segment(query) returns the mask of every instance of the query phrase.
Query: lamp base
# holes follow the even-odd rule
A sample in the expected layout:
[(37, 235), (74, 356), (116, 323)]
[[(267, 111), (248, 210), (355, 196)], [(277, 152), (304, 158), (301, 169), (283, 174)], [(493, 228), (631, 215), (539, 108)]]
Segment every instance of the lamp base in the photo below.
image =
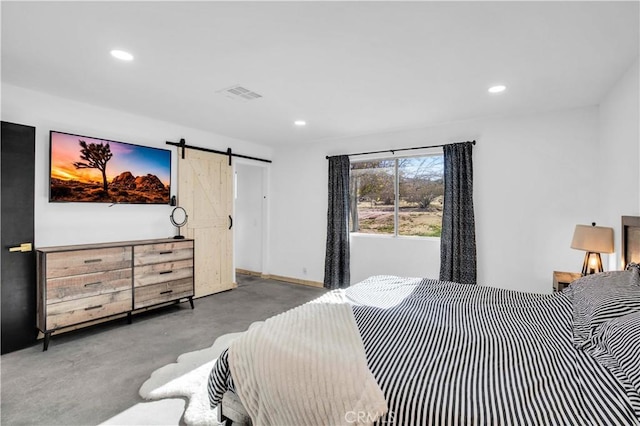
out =
[(589, 275), (591, 274), (603, 272), (603, 268), (600, 253), (592, 252), (586, 252), (583, 264), (582, 272), (581, 272), (583, 276)]

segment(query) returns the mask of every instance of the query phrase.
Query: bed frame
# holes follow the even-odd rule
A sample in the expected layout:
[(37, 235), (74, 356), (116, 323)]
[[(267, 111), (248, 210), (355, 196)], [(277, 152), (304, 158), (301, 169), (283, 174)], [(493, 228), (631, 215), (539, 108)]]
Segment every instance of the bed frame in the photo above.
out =
[[(640, 216), (622, 216), (621, 241), (621, 269), (625, 268), (627, 264), (634, 262), (640, 264)], [(226, 426), (237, 425), (253, 425), (250, 418), (237, 395), (228, 391), (224, 395), (218, 411), (218, 420)]]
[(622, 216), (621, 241), (621, 265), (623, 270), (626, 266), (626, 265), (632, 262), (640, 264), (640, 216)]
[(223, 398), (218, 408), (218, 422), (227, 426), (235, 425), (250, 426), (252, 425), (252, 421), (241, 402), (238, 396), (234, 392), (227, 391), (223, 396)]

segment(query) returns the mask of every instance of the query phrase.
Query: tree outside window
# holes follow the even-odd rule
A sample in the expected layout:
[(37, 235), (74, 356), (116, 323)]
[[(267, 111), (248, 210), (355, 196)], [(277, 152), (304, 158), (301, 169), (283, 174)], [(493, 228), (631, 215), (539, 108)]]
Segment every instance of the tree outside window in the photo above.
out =
[(442, 207), (444, 190), (443, 167), (443, 154), (356, 162), (352, 162), (350, 181), (351, 203), (351, 231), (360, 233), (407, 236), (441, 237)]

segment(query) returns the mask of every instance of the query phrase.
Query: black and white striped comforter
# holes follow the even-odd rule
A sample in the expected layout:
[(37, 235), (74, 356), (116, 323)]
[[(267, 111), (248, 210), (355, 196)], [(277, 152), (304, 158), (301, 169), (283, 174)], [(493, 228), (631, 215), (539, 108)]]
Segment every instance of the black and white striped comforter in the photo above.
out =
[[(630, 397), (612, 373), (587, 354), (572, 346), (572, 317), (571, 302), (566, 294), (539, 295), (438, 281), (392, 277), (373, 277), (344, 291), (352, 308), (364, 345), (369, 367), (388, 401), (389, 413), (376, 423), (386, 425), (640, 425), (640, 412), (635, 412)], [(231, 382), (225, 352), (211, 372), (209, 383), (209, 394), (212, 406), (216, 406)]]

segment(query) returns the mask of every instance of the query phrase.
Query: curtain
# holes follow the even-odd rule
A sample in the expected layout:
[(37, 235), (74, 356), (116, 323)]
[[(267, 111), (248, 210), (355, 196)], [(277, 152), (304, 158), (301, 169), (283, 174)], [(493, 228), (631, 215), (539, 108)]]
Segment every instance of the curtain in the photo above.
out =
[(472, 142), (444, 145), (444, 181), (445, 187), (442, 226), (440, 280), (471, 284), (476, 284), (476, 255), (475, 226), (473, 202), (473, 187)]
[(350, 163), (348, 155), (339, 156), (329, 157), (328, 201), (327, 222), (327, 231), (325, 265), (324, 287), (329, 289), (344, 288), (350, 285), (350, 262), (348, 221), (349, 215), (349, 183)]

